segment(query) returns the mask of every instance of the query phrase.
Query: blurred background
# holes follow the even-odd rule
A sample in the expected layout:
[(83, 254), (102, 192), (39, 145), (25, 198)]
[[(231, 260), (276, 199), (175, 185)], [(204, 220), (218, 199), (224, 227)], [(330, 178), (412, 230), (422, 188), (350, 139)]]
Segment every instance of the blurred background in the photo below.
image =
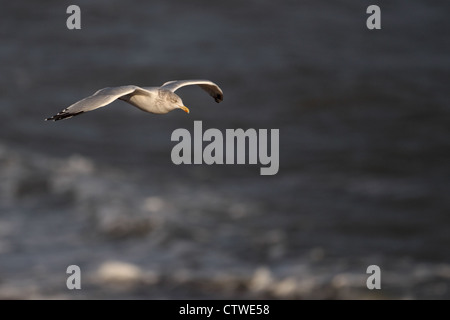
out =
[[(55, 1), (9, 1), (2, 3), (0, 18), (0, 299), (117, 299), (221, 299), (225, 298), (286, 299), (450, 299), (449, 161), (450, 157), (450, 45), (449, 1), (376, 1), (221, 1), (76, 1)], [(276, 176), (260, 176), (259, 165), (173, 165), (170, 155), (175, 143), (169, 139), (174, 129), (185, 128), (192, 132), (194, 120), (201, 120), (206, 128), (280, 129), (280, 170)], [(147, 114), (120, 101), (105, 108), (64, 121), (44, 123), (45, 118), (104, 87), (124, 85), (155, 86), (173, 79), (211, 79), (224, 89), (224, 101), (219, 105), (195, 85), (177, 91), (191, 111), (190, 115), (178, 110), (162, 116)], [(372, 3), (381, 7), (381, 30), (366, 29), (366, 8)], [(81, 268), (81, 290), (66, 289), (66, 268), (73, 263)], [(366, 268), (375, 264), (381, 268), (381, 290), (366, 289)], [(67, 30), (67, 8), (71, 3), (81, 7), (81, 30)]]

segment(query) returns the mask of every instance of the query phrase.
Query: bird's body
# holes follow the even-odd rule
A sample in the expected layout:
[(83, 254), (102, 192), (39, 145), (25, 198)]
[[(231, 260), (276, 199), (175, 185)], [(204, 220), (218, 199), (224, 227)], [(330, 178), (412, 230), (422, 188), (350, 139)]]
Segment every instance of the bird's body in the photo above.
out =
[[(154, 87), (150, 87), (148, 88), (142, 88), (148, 91), (148, 94), (136, 93), (136, 91), (133, 92), (120, 97), (118, 99), (126, 102), (142, 110), (143, 111), (158, 114), (163, 114), (167, 113), (172, 110), (169, 106), (171, 106), (167, 102), (170, 95), (176, 95), (168, 90), (157, 90), (160, 88)], [(175, 97), (173, 97), (173, 101), (177, 101)]]
[(197, 85), (207, 92), (218, 102), (223, 101), (223, 92), (216, 84), (208, 80), (179, 80), (166, 82), (160, 87), (146, 87), (142, 88), (137, 86), (131, 85), (116, 87), (110, 87), (99, 90), (92, 95), (77, 102), (53, 116), (44, 120), (58, 120), (70, 118), (76, 115), (105, 106), (118, 99), (126, 102), (146, 112), (158, 114), (164, 114), (176, 109), (182, 109), (189, 114), (189, 109), (184, 106), (181, 98), (173, 92), (181, 87), (189, 85)]

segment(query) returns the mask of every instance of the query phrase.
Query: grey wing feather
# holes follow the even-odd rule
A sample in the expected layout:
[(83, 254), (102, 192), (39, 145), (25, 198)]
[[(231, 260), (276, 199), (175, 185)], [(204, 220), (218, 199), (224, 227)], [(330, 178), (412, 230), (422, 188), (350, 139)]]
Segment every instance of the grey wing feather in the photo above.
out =
[(91, 111), (109, 104), (115, 100), (123, 96), (137, 91), (142, 94), (151, 94), (148, 91), (143, 89), (136, 86), (128, 85), (130, 86), (112, 87), (105, 88), (99, 90), (92, 95), (77, 102), (66, 108), (57, 114), (44, 120), (52, 120), (56, 121), (59, 120), (69, 118), (87, 111)]
[(165, 89), (173, 92), (181, 87), (189, 85), (197, 85), (207, 92), (210, 95), (214, 98), (217, 103), (223, 101), (223, 93), (219, 86), (213, 82), (208, 80), (175, 80), (164, 83), (161, 87), (161, 89)]

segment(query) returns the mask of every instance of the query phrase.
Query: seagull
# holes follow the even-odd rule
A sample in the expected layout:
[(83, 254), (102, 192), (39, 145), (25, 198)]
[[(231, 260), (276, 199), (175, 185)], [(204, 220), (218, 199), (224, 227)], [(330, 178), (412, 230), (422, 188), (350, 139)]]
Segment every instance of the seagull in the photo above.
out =
[(161, 87), (140, 87), (133, 85), (129, 85), (117, 87), (108, 87), (99, 90), (92, 95), (75, 103), (53, 116), (45, 119), (45, 121), (51, 120), (55, 121), (70, 118), (85, 112), (94, 110), (107, 105), (118, 99), (126, 102), (146, 112), (157, 114), (165, 114), (175, 109), (180, 109), (188, 113), (191, 111), (184, 105), (180, 97), (174, 92), (181, 87), (191, 85), (197, 85), (214, 98), (217, 103), (223, 101), (223, 92), (214, 82), (207, 80), (175, 80), (164, 83)]

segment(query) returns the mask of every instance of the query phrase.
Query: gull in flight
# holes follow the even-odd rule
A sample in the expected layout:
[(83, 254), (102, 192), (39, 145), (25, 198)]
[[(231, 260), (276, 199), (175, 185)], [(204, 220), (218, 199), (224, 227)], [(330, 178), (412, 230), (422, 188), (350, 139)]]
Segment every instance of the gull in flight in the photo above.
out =
[(197, 85), (214, 98), (217, 103), (223, 101), (223, 92), (216, 84), (208, 80), (176, 80), (164, 83), (161, 87), (140, 87), (131, 85), (116, 87), (109, 87), (99, 90), (92, 95), (77, 102), (53, 116), (44, 120), (51, 120), (55, 121), (70, 118), (85, 112), (94, 110), (107, 105), (118, 99), (126, 102), (146, 112), (157, 114), (165, 114), (175, 109), (181, 109), (189, 114), (189, 109), (184, 105), (180, 97), (174, 92), (181, 87), (189, 85)]

